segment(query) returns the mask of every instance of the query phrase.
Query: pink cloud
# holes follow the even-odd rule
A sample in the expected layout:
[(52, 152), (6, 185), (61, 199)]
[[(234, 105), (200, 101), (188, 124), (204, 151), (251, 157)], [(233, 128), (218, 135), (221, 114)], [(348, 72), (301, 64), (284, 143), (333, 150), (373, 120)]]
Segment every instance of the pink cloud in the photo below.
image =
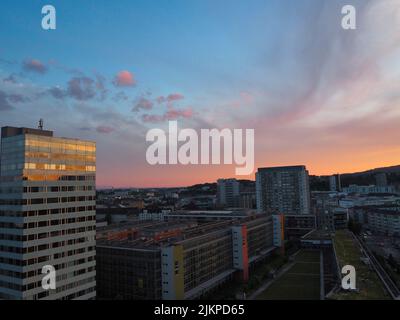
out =
[(156, 99), (158, 103), (163, 103), (165, 101), (165, 97), (163, 96), (158, 96), (160, 97), (156, 97), (158, 98)]
[(153, 105), (153, 102), (143, 97), (139, 99), (133, 108), (133, 111), (139, 111), (141, 109), (146, 110), (148, 110), (152, 109)]
[(107, 126), (98, 126), (96, 129), (97, 132), (101, 133), (108, 134), (114, 131), (114, 128)]
[(32, 59), (24, 61), (23, 66), (23, 67), (26, 71), (30, 71), (38, 73), (43, 74), (47, 72), (47, 67), (40, 61), (36, 59)]
[(179, 93), (172, 93), (165, 97), (166, 96), (160, 96), (156, 99), (158, 103), (162, 103), (167, 102), (169, 103), (175, 101), (184, 99), (184, 95)]
[(172, 93), (174, 94), (169, 94), (167, 97), (167, 101), (173, 101), (180, 100), (184, 99), (184, 96), (182, 94), (178, 93)]
[(142, 121), (146, 123), (155, 123), (162, 122), (163, 120), (163, 116), (157, 115), (153, 115), (146, 114), (142, 115)]
[(191, 118), (193, 115), (193, 110), (190, 108), (186, 108), (188, 109), (169, 109), (164, 115), (164, 119), (167, 120), (175, 120), (181, 117), (182, 118)]
[(134, 86), (136, 83), (136, 79), (135, 81), (134, 76), (131, 72), (124, 70), (125, 71), (120, 71), (115, 77), (113, 83), (117, 86), (126, 86), (124, 87)]

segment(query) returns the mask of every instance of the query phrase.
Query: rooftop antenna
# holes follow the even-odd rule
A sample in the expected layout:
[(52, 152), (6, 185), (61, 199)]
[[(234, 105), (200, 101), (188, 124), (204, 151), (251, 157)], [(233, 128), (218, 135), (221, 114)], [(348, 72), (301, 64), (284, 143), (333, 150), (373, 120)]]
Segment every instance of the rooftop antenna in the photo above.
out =
[(38, 129), (41, 130), (43, 130), (43, 121), (42, 117), (39, 121)]

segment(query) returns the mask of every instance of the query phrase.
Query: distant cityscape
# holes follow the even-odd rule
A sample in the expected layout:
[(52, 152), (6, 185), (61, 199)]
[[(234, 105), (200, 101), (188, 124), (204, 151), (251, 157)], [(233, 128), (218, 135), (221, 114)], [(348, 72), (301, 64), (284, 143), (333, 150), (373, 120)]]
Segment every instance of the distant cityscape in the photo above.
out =
[[(365, 172), (316, 176), (310, 175), (305, 165), (295, 164), (288, 166), (258, 168), (254, 180), (220, 179), (214, 182), (179, 188), (112, 188), (96, 190), (96, 142), (54, 137), (54, 132), (40, 128), (3, 127), (1, 131), (0, 191), (0, 299), (46, 300), (171, 300), (194, 299), (229, 300), (326, 300), (400, 299), (400, 166), (374, 169)], [(354, 266), (357, 276), (356, 289), (347, 290), (342, 287), (342, 268), (347, 265)], [(55, 267), (55, 288), (43, 288), (43, 270), (46, 266)]]

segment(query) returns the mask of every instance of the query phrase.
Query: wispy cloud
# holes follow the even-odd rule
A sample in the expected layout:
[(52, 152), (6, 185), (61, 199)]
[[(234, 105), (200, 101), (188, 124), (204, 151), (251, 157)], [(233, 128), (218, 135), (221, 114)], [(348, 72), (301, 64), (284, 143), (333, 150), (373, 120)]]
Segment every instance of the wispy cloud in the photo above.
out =
[(9, 101), (9, 97), (5, 92), (1, 91), (0, 92), (0, 111), (5, 111), (13, 109), (13, 107), (10, 103)]
[(158, 96), (156, 100), (160, 104), (165, 102), (170, 103), (172, 103), (174, 101), (182, 100), (184, 99), (184, 95), (180, 93), (173, 93), (166, 96)]
[(136, 112), (140, 110), (151, 110), (153, 106), (154, 105), (152, 101), (146, 98), (142, 97), (138, 99), (138, 100), (135, 104), (132, 110)]
[(107, 134), (112, 133), (115, 129), (113, 127), (101, 125), (97, 127), (96, 126), (96, 131), (100, 133)]
[(78, 100), (87, 100), (93, 98), (96, 94), (96, 93), (94, 85), (94, 80), (88, 77), (75, 77), (70, 80), (69, 80), (68, 84), (67, 93), (72, 97)]
[(12, 73), (11, 74), (4, 78), (3, 79), (4, 82), (9, 82), (14, 84), (17, 83), (17, 79), (16, 74)]
[(164, 114), (160, 115), (143, 114), (142, 117), (142, 121), (145, 123), (158, 123), (166, 121), (182, 119), (190, 119), (193, 117), (194, 113), (191, 107), (190, 107), (183, 109), (176, 109), (172, 107), (171, 106)]
[(67, 96), (67, 92), (61, 88), (59, 87), (53, 87), (47, 90), (47, 92), (53, 97), (57, 99), (63, 99)]

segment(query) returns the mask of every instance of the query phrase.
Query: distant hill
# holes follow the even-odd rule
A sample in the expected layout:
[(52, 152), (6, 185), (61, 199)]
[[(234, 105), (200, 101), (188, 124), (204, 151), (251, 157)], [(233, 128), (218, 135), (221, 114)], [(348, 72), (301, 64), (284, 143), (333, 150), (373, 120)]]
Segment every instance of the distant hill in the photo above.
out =
[[(382, 172), (386, 173), (388, 184), (398, 186), (400, 186), (400, 165), (395, 165), (397, 166), (381, 167), (359, 172), (341, 174), (341, 181), (342, 187), (346, 187), (352, 184), (361, 185), (367, 185), (376, 184), (375, 175)], [(215, 183), (211, 183), (197, 184), (186, 188), (186, 193), (194, 195), (197, 194), (216, 194), (217, 184)], [(310, 175), (310, 191), (329, 191), (329, 176), (322, 176)], [(241, 191), (255, 191), (255, 182), (252, 180), (239, 180), (241, 187)]]
[[(210, 194), (216, 194), (217, 192), (217, 183), (215, 182), (213, 183), (208, 183), (198, 184), (186, 187), (186, 190), (181, 193), (183, 194), (193, 195)], [(237, 181), (240, 183), (240, 191), (243, 192), (255, 192), (255, 181), (242, 179)]]
[[(381, 167), (359, 172), (341, 174), (341, 179), (342, 187), (346, 187), (351, 184), (364, 185), (376, 184), (375, 179), (375, 174), (385, 172), (387, 175), (388, 184), (400, 186), (400, 165), (395, 165), (397, 166)], [(184, 189), (183, 194), (192, 195), (209, 195), (216, 194), (217, 190), (217, 185), (216, 181), (211, 183), (207, 183), (197, 184), (190, 186), (178, 188), (139, 188), (140, 190), (153, 189), (175, 190)], [(310, 191), (329, 191), (329, 176), (324, 176), (310, 175)], [(251, 180), (238, 180), (240, 183), (241, 191), (255, 191), (255, 181)], [(99, 186), (97, 191), (113, 189), (111, 187)], [(128, 190), (133, 188), (124, 188)]]
[(351, 176), (364, 175), (375, 174), (384, 172), (385, 173), (400, 173), (400, 165), (395, 165), (397, 166), (393, 166), (376, 168), (365, 171), (353, 173), (347, 173), (341, 175), (343, 176)]
[(375, 175), (379, 173), (386, 173), (388, 184), (393, 185), (400, 185), (400, 164), (395, 166), (376, 168), (369, 170), (361, 172), (341, 174), (341, 178), (342, 186), (346, 187), (351, 184), (365, 185), (376, 184)]
[[(352, 184), (361, 185), (367, 185), (376, 184), (375, 175), (379, 173), (386, 173), (388, 184), (393, 185), (400, 186), (400, 165), (395, 166), (385, 167), (376, 168), (360, 172), (348, 173), (341, 174), (341, 183), (342, 187), (346, 187)], [(310, 189), (313, 191), (325, 191), (329, 190), (329, 176), (316, 176), (310, 175)]]

